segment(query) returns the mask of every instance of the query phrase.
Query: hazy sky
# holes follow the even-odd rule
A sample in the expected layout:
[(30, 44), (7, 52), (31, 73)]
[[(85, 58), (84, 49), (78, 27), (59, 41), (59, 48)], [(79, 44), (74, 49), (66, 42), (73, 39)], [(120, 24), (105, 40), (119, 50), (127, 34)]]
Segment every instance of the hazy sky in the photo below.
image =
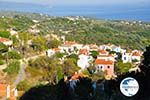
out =
[(150, 0), (0, 0), (0, 1), (4, 1), (17, 2), (33, 3), (43, 4), (56, 5), (107, 5), (122, 4), (145, 4), (150, 3)]

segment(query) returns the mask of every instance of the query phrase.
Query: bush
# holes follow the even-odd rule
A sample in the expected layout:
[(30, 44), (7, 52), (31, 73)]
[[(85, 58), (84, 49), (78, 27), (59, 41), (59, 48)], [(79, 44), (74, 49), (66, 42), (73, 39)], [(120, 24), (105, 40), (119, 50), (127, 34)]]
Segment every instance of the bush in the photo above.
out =
[(16, 60), (12, 60), (14, 61), (11, 61), (8, 65), (6, 69), (3, 70), (9, 74), (18, 74), (20, 69), (20, 62)]
[(4, 61), (0, 60), (0, 65), (3, 65), (4, 63)]
[(17, 90), (22, 91), (27, 91), (30, 87), (29, 82), (26, 80), (24, 80), (20, 82), (17, 86)]
[(122, 61), (118, 61), (115, 65), (115, 69), (117, 73), (125, 73), (129, 71), (129, 68), (130, 70), (133, 66), (132, 63), (123, 63)]
[(14, 51), (9, 51), (7, 56), (6, 54), (5, 57), (8, 56), (8, 59), (21, 59), (21, 55), (16, 51), (12, 50)]
[(10, 34), (8, 31), (0, 31), (0, 37), (9, 38)]
[(0, 53), (3, 53), (8, 51), (8, 47), (2, 43), (0, 43)]

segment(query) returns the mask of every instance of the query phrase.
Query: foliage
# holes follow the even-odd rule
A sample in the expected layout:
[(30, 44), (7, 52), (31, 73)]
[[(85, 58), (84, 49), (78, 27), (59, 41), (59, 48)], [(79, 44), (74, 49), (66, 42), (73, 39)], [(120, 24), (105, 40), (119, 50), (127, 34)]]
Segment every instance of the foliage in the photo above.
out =
[(18, 73), (20, 69), (20, 62), (16, 60), (12, 60), (8, 65), (6, 69), (3, 70), (6, 72), (8, 73), (6, 74), (18, 74)]
[(45, 68), (49, 65), (49, 61), (50, 59), (48, 57), (42, 56), (34, 60), (29, 60), (28, 64), (29, 64), (30, 67), (33, 67), (39, 69)]
[(76, 60), (77, 62), (78, 58), (78, 55), (76, 54), (70, 54), (72, 55), (68, 55), (67, 58), (72, 58)]
[(24, 80), (20, 82), (17, 86), (17, 90), (20, 91), (26, 91), (31, 87), (28, 81), (29, 80)]
[[(40, 73), (37, 75), (41, 75), (43, 77), (42, 81), (47, 81), (51, 84), (56, 84), (61, 78), (62, 80), (62, 78), (64, 74), (62, 69), (62, 65), (59, 65), (61, 64), (57, 61), (59, 60), (55, 58), (51, 58), (43, 56), (41, 57), (40, 57), (34, 60), (30, 60), (29, 62), (29, 66), (32, 67), (28, 69), (31, 70), (33, 70), (33, 72), (31, 71), (32, 72), (28, 71), (28, 72), (32, 73), (33, 76), (33, 73), (35, 78), (37, 76), (36, 73)], [(35, 72), (34, 70), (35, 68)]]
[(65, 74), (68, 75), (72, 75), (79, 70), (79, 66), (78, 68), (77, 65), (76, 59), (70, 58), (69, 58), (64, 61), (64, 65), (63, 69)]
[(115, 65), (115, 69), (116, 73), (125, 73), (129, 71), (129, 68), (130, 70), (133, 66), (132, 63), (123, 63), (122, 61), (118, 61)]
[(9, 38), (10, 37), (10, 33), (7, 31), (0, 31), (0, 37)]
[(88, 69), (85, 69), (81, 72), (85, 75), (91, 76), (91, 73), (89, 73)]
[(100, 53), (97, 51), (91, 51), (91, 56), (96, 59), (98, 54)]
[(97, 72), (93, 74), (92, 74), (91, 78), (92, 76), (92, 80), (96, 82), (96, 81), (100, 80), (104, 80), (105, 79), (104, 75), (105, 77), (105, 72), (101, 71)]
[(57, 52), (57, 54), (56, 52), (54, 56), (57, 58), (62, 58), (64, 55), (64, 53)]
[(47, 45), (48, 45), (48, 48), (56, 48), (62, 43), (56, 39), (53, 40), (49, 41)]
[(96, 67), (95, 66), (91, 66), (86, 69), (88, 70), (90, 74), (94, 74), (96, 70)]
[(21, 53), (20, 55), (17, 51), (13, 50), (11, 51), (10, 51), (6, 54), (5, 55), (5, 59), (7, 57), (9, 59), (21, 59)]
[(4, 61), (2, 60), (0, 60), (0, 65), (3, 65), (4, 63)]
[(0, 43), (0, 54), (8, 51), (8, 47), (2, 43)]
[(13, 46), (18, 46), (19, 42), (19, 39), (15, 36), (11, 36), (11, 38), (13, 42)]
[(32, 39), (32, 45), (33, 49), (38, 51), (42, 51), (46, 49), (47, 49), (47, 45), (46, 44), (47, 42), (45, 38), (41, 36), (38, 36)]

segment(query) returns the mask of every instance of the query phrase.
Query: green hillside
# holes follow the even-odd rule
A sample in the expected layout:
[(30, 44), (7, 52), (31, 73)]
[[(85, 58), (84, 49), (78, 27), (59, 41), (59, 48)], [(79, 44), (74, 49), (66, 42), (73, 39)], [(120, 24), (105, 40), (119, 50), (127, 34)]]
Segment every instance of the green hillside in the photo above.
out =
[(132, 49), (143, 49), (145, 46), (150, 44), (150, 23), (143, 22), (137, 21), (122, 21), (116, 20), (118, 21), (106, 20), (102, 20), (87, 18), (80, 17), (78, 20), (69, 20), (68, 18), (56, 17), (49, 17), (45, 15), (27, 13), (7, 12), (8, 13), (2, 12), (0, 12), (0, 32), (4, 32), (8, 29), (12, 28), (18, 31), (19, 32), (25, 32), (29, 34), (28, 29), (35, 24), (32, 20), (34, 19), (38, 20), (37, 26), (36, 29), (40, 29), (40, 33), (37, 34), (40, 35), (44, 35), (52, 33), (59, 35), (65, 35), (67, 40), (74, 40), (81, 43), (87, 44), (92, 43), (101, 44), (108, 43), (112, 43), (118, 45), (120, 45), (127, 48), (128, 47)]

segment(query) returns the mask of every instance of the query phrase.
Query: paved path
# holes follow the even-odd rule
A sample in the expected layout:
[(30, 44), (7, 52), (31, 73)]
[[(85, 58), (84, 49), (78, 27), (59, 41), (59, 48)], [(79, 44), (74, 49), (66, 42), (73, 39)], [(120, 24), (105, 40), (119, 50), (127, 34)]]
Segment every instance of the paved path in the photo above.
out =
[(27, 58), (23, 60), (20, 60), (20, 64), (21, 62), (20, 66), (20, 70), (18, 74), (14, 83), (13, 82), (13, 86), (17, 86), (17, 84), (18, 84), (25, 79), (26, 76), (25, 71), (26, 68), (28, 64), (28, 61), (31, 59), (35, 59), (39, 57), (39, 56), (43, 56), (46, 54), (44, 52), (38, 55)]
[(26, 76), (25, 71), (26, 66), (27, 68), (27, 64), (21, 60), (20, 61), (21, 65), (20, 63), (20, 70), (18, 74), (14, 83), (13, 82), (13, 86), (16, 86), (18, 84), (20, 84), (18, 83), (24, 80)]

